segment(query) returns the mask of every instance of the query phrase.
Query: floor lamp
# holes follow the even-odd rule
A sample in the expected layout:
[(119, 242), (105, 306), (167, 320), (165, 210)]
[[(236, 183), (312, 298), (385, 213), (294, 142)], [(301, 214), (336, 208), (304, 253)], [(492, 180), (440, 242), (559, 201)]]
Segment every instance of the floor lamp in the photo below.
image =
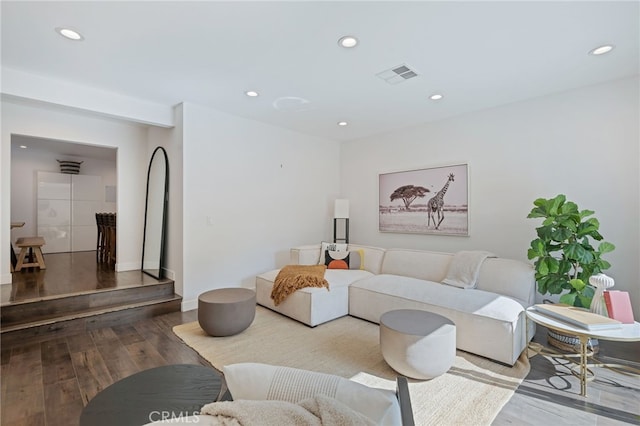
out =
[[(340, 242), (349, 243), (349, 199), (336, 199), (334, 209), (334, 243)], [(343, 237), (338, 237), (338, 220), (344, 220), (344, 232)]]

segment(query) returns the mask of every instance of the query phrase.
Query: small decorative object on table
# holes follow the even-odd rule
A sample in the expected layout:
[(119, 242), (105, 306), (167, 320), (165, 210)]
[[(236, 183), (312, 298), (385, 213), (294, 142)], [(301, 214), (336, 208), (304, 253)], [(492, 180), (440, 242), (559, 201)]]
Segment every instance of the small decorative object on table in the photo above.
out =
[(589, 277), (589, 283), (596, 288), (594, 295), (592, 299), (590, 310), (594, 313), (607, 317), (608, 316), (607, 308), (604, 299), (604, 291), (614, 286), (614, 279), (602, 273), (600, 273)]

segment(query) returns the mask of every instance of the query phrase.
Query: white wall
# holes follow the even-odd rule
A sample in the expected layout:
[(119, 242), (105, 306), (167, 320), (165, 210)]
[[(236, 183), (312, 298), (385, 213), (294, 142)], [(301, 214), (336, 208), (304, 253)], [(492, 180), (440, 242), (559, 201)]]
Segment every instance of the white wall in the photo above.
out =
[[(11, 154), (11, 221), (25, 221), (25, 226), (11, 230), (11, 237), (12, 241), (20, 237), (37, 235), (37, 217), (36, 200), (37, 196), (36, 173), (40, 171), (59, 173), (60, 168), (55, 156), (46, 151), (29, 148), (14, 150)], [(112, 161), (81, 157), (64, 157), (57, 156), (61, 159), (66, 159), (83, 162), (81, 166), (81, 174), (86, 175), (101, 176), (104, 186), (117, 186), (116, 162)], [(105, 203), (102, 211), (116, 211), (117, 203)]]
[[(341, 150), (341, 194), (351, 200), (351, 238), (353, 242), (388, 247), (401, 247), (453, 251), (464, 249), (487, 249), (503, 257), (526, 260), (527, 250), (540, 220), (526, 219), (534, 199), (564, 193), (582, 209), (595, 210), (604, 238), (618, 247), (604, 258), (614, 265), (606, 272), (616, 280), (615, 289), (630, 291), (636, 319), (640, 318), (640, 263), (639, 196), (640, 192), (639, 79), (631, 78), (504, 106), (343, 144)], [(470, 180), (470, 237), (379, 233), (378, 228), (378, 173), (458, 163), (468, 161)]]
[(184, 306), (193, 308), (199, 294), (210, 289), (228, 286), (254, 287), (255, 275), (286, 264), (289, 260), (289, 247), (311, 243), (332, 238), (331, 217), (334, 199), (339, 195), (339, 144), (335, 142), (311, 137), (254, 121), (233, 116), (192, 104), (183, 104), (184, 148), (183, 192), (184, 238)]
[(0, 214), (0, 270), (2, 283), (8, 283), (12, 279), (9, 271), (10, 207), (11, 177), (11, 134), (19, 134), (38, 137), (57, 139), (107, 147), (117, 148), (118, 212), (118, 270), (140, 269), (142, 237), (141, 225), (143, 221), (146, 172), (147, 132), (146, 127), (61, 109), (51, 108), (43, 104), (36, 106), (2, 98), (2, 122), (0, 172), (2, 196)]

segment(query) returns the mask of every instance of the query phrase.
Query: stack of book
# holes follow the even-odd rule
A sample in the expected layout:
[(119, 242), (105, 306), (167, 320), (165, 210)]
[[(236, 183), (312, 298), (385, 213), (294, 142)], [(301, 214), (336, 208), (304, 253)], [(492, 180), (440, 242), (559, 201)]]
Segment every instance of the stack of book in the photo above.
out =
[(634, 318), (629, 293), (625, 291), (604, 291), (604, 299), (609, 317), (620, 321), (626, 324), (634, 324)]
[(563, 304), (536, 304), (535, 309), (542, 314), (546, 315), (558, 320), (566, 322), (571, 325), (591, 331), (597, 331), (621, 328), (623, 323), (617, 320), (593, 313), (585, 309)]

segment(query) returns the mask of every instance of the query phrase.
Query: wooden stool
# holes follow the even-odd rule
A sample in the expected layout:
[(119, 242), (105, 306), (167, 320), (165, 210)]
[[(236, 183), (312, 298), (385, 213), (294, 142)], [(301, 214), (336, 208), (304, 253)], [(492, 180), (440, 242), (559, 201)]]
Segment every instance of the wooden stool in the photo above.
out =
[[(16, 244), (17, 247), (21, 248), (17, 261), (15, 269), (16, 272), (20, 271), (23, 267), (29, 267), (36, 266), (42, 269), (46, 269), (43, 255), (41, 250), (41, 246), (45, 245), (45, 240), (41, 237), (24, 237), (17, 239)], [(36, 258), (36, 262), (24, 263), (27, 253), (32, 250)]]

